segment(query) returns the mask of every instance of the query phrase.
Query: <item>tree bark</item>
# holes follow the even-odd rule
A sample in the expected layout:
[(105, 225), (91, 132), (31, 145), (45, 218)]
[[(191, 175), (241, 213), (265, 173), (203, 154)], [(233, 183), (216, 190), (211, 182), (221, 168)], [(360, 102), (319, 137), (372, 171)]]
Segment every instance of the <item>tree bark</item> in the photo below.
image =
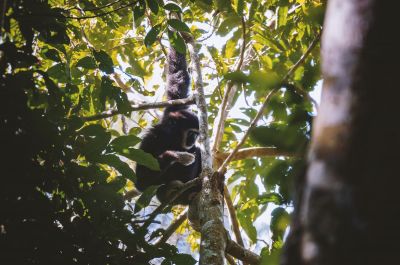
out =
[(322, 44), (322, 67), (324, 82), (319, 114), (314, 123), (308, 169), (304, 179), (300, 181), (300, 196), (296, 202), (293, 222), (282, 259), (283, 265), (304, 264), (342, 264), (400, 264), (400, 259), (400, 201), (398, 193), (400, 176), (398, 166), (400, 142), (399, 112), (398, 108), (400, 92), (398, 76), (399, 46), (395, 38), (398, 31), (397, 9), (389, 1), (373, 0), (330, 0), (327, 7)]
[(198, 211), (201, 228), (200, 260), (199, 265), (220, 265), (224, 264), (225, 253), (227, 236), (223, 224), (223, 198), (220, 187), (221, 178), (220, 174), (214, 173), (213, 175), (212, 158), (208, 134), (207, 107), (203, 87), (200, 61), (196, 47), (194, 42), (189, 42), (188, 46), (193, 66), (193, 78), (198, 95), (196, 102), (199, 109), (199, 118), (200, 132), (199, 143), (201, 151), (202, 165), (201, 180), (202, 178), (202, 189), (200, 195), (200, 200), (198, 206)]

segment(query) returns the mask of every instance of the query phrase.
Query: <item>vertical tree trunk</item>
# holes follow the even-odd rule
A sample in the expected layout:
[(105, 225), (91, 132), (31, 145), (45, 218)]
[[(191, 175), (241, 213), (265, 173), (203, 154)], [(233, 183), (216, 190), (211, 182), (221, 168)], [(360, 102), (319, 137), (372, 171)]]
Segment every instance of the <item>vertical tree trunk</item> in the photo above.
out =
[(330, 0), (328, 4), (322, 41), (322, 52), (324, 83), (319, 115), (315, 121), (309, 157), (308, 169), (302, 182), (301, 192), (295, 207), (295, 213), (292, 227), (281, 262), (286, 265), (303, 264), (400, 264), (400, 194), (399, 190), (400, 176), (399, 158), (400, 142), (399, 108), (400, 90), (399, 82), (400, 72), (399, 45), (397, 41), (399, 11), (391, 1), (373, 0)]

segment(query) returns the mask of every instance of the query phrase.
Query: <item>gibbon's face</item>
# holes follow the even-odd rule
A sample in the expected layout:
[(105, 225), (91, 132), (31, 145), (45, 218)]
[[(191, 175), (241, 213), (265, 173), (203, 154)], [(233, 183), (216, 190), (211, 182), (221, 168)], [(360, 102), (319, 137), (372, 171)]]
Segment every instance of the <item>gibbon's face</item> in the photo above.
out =
[(187, 150), (191, 149), (195, 144), (197, 140), (199, 135), (199, 131), (196, 129), (187, 129), (187, 130), (183, 132), (183, 136), (182, 147)]

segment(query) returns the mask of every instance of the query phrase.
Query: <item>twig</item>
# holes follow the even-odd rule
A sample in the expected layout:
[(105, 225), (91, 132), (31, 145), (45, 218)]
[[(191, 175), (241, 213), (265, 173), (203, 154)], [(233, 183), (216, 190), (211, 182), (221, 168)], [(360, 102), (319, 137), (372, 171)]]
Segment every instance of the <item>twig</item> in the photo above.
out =
[[(212, 135), (213, 142), (212, 147), (212, 152), (215, 154), (219, 149), (223, 134), (225, 122), (227, 116), (229, 111), (228, 110), (232, 104), (233, 99), (235, 93), (237, 89), (237, 85), (232, 82), (229, 82), (225, 91), (224, 96), (221, 103), (221, 107), (218, 112), (214, 124)], [(241, 70), (245, 66), (244, 61), (244, 56), (246, 49), (246, 26), (244, 18), (242, 16), (242, 32), (243, 40), (239, 60), (237, 64), (236, 71)]]
[[(208, 25), (212, 27), (211, 33), (207, 36), (203, 37), (202, 39), (197, 40), (197, 42), (202, 42), (212, 37), (214, 34), (217, 28), (218, 18), (218, 16), (217, 18), (216, 16), (214, 25)], [(219, 16), (220, 13), (219, 13), (216, 15)]]
[[(194, 95), (184, 99), (179, 99), (160, 102), (149, 103), (135, 104), (131, 105), (131, 107), (128, 111), (128, 112), (151, 109), (166, 107), (171, 106), (188, 105), (195, 104), (195, 100), (196, 96)], [(125, 113), (118, 110), (110, 110), (102, 113), (90, 116), (82, 117), (81, 118), (85, 121), (93, 121), (106, 118)]]
[(246, 47), (246, 25), (244, 17), (241, 18), (242, 28), (242, 41), (240, 57), (239, 61), (236, 68), (236, 71), (239, 71), (241, 68), (244, 60), (244, 56)]
[(318, 42), (321, 36), (321, 32), (319, 32), (314, 39), (306, 51), (296, 63), (288, 72), (283, 78), (279, 84), (279, 85), (274, 88), (268, 92), (262, 105), (255, 117), (252, 121), (249, 127), (245, 133), (241, 140), (234, 149), (228, 156), (219, 168), (218, 171), (221, 175), (225, 171), (227, 166), (232, 160), (235, 155), (238, 151), (240, 147), (244, 144), (247, 139), (249, 135), (251, 130), (255, 127), (258, 121), (261, 117), (265, 108), (268, 104), (272, 96), (279, 90), (280, 86), (287, 81), (287, 80), (294, 72), (304, 61), (311, 52)]
[(224, 196), (226, 204), (227, 205), (231, 220), (233, 229), (237, 243), (244, 248), (244, 244), (239, 227), (239, 223), (237, 218), (235, 209), (230, 195), (228, 189), (226, 185), (224, 185)]
[(237, 265), (237, 264), (232, 256), (228, 254), (225, 254), (225, 257), (229, 264), (232, 265)]
[(244, 262), (251, 264), (260, 264), (261, 258), (261, 257), (253, 252), (246, 249), (241, 246), (237, 243), (232, 240), (228, 239), (226, 249), (226, 253)]
[(155, 246), (158, 246), (166, 242), (171, 236), (179, 227), (187, 218), (187, 209), (186, 209), (179, 215), (177, 219), (174, 220), (163, 233), (162, 237), (155, 243)]
[(104, 12), (96, 15), (84, 16), (79, 17), (71, 16), (60, 15), (48, 14), (42, 14), (38, 13), (34, 14), (29, 14), (29, 16), (44, 16), (61, 18), (68, 19), (73, 19), (80, 20), (93, 18), (102, 17), (118, 11), (125, 8), (132, 6), (136, 4), (136, 2), (134, 3), (130, 3), (126, 5), (122, 6), (119, 7), (110, 11)]
[(75, 9), (77, 9), (81, 10), (85, 12), (91, 12), (100, 10), (111, 6), (120, 2), (125, 1), (123, 0), (117, 0), (115, 1), (99, 7), (97, 7), (86, 9), (79, 9), (78, 7), (74, 7), (76, 6), (66, 9), (68, 11)]
[(261, 117), (263, 114), (263, 112), (269, 102), (270, 99), (274, 94), (277, 90), (276, 87), (275, 89), (269, 91), (260, 109), (253, 120), (251, 122), (249, 127), (240, 141), (233, 150), (224, 161), (220, 167), (219, 166), (218, 172), (222, 174), (226, 169), (227, 165), (231, 161), (238, 151), (240, 147), (244, 144), (250, 134), (251, 130), (255, 127), (258, 121)]
[[(242, 160), (254, 157), (258, 157), (279, 156), (292, 157), (296, 157), (296, 154), (291, 152), (282, 151), (274, 147), (252, 147), (248, 148), (245, 148), (239, 149), (237, 153), (234, 156), (231, 161)], [(229, 155), (229, 153), (221, 153), (217, 152), (214, 156), (214, 158), (218, 164), (222, 164), (222, 163)]]

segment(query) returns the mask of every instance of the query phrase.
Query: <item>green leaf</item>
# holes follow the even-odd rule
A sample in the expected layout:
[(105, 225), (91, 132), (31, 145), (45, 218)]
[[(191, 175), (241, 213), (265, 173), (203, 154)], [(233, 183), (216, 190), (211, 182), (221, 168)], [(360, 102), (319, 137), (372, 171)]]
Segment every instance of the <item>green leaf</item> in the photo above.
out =
[(100, 70), (101, 70), (108, 74), (112, 74), (114, 71), (113, 62), (111, 58), (105, 51), (101, 50), (99, 51), (93, 51), (95, 59), (99, 64), (99, 66)]
[(280, 207), (278, 207), (271, 212), (271, 218), (270, 229), (273, 235), (272, 234), (272, 238), (275, 242), (275, 240), (279, 240), (283, 238), (284, 233), (290, 222), (290, 217), (289, 215), (284, 208)]
[(233, 57), (235, 53), (235, 50), (237, 42), (232, 40), (228, 40), (225, 46), (225, 58), (228, 59)]
[(162, 7), (166, 10), (180, 13), (182, 12), (181, 8), (177, 5), (173, 3), (168, 3)]
[(97, 157), (105, 150), (111, 138), (111, 134), (104, 129), (101, 125), (97, 124), (92, 124), (85, 127), (78, 131), (78, 134), (84, 136), (84, 140), (83, 145), (81, 151), (90, 161), (96, 161)]
[(225, 36), (231, 31), (235, 28), (241, 25), (241, 19), (240, 17), (236, 15), (231, 15), (233, 16), (228, 16), (220, 25), (216, 33), (219, 35), (224, 36)]
[(169, 19), (167, 22), (170, 26), (178, 31), (190, 32), (190, 30), (188, 26), (183, 22), (177, 19)]
[(119, 157), (115, 155), (111, 154), (106, 154), (108, 155), (102, 155), (97, 158), (98, 163), (103, 163), (108, 165), (114, 168), (119, 171), (120, 174), (124, 177), (135, 182), (136, 180), (136, 176), (134, 172), (126, 162), (121, 161)]
[(135, 135), (127, 135), (125, 136), (121, 136), (116, 138), (111, 141), (110, 146), (113, 150), (122, 150), (134, 146), (141, 141), (141, 139)]
[(87, 69), (96, 69), (97, 67), (96, 62), (92, 57), (88, 56), (81, 59), (77, 62), (76, 67), (81, 67)]
[(257, 12), (259, 4), (259, 1), (257, 0), (253, 0), (250, 6), (249, 13), (249, 21), (252, 21), (256, 12)]
[(147, 153), (140, 149), (128, 148), (130, 149), (125, 149), (121, 151), (118, 151), (118, 155), (119, 154), (137, 162), (137, 163), (147, 167), (152, 170), (160, 171), (158, 170), (160, 170), (158, 162), (151, 154)]
[(47, 70), (47, 74), (51, 77), (57, 79), (57, 82), (62, 83), (67, 83), (67, 78), (65, 64), (63, 63), (59, 63), (54, 65)]
[(279, 265), (281, 250), (279, 249), (273, 249), (272, 252), (270, 251), (268, 247), (266, 247), (262, 249), (261, 254), (261, 260), (260, 265)]
[(144, 16), (146, 8), (146, 2), (142, 0), (140, 1), (138, 1), (138, 5), (135, 6), (133, 10), (134, 20), (137, 21), (138, 21)]
[(53, 49), (48, 49), (50, 50), (47, 50), (44, 54), (47, 58), (52, 60), (56, 62), (61, 62), (61, 59), (57, 50)]
[(186, 54), (186, 46), (184, 41), (182, 37), (176, 32), (174, 32), (170, 30), (168, 30), (168, 34), (171, 45), (176, 49), (179, 53)]
[(156, 15), (157, 15), (159, 10), (159, 6), (158, 3), (154, 0), (146, 0), (147, 3), (151, 11)]
[(282, 27), (282, 26), (286, 25), (287, 21), (288, 10), (288, 6), (279, 6), (278, 9), (278, 27)]
[(239, 16), (242, 16), (243, 15), (244, 5), (244, 0), (237, 0), (236, 11)]
[(230, 80), (234, 82), (241, 83), (245, 83), (249, 82), (249, 79), (247, 75), (242, 72), (238, 71), (237, 72), (233, 72), (227, 73), (224, 77), (226, 78), (224, 79)]
[(261, 204), (273, 203), (277, 205), (281, 205), (282, 204), (284, 200), (280, 194), (273, 192), (267, 192), (260, 195), (259, 196), (257, 200), (258, 203)]
[(136, 213), (138, 212), (145, 207), (148, 206), (151, 200), (154, 196), (155, 195), (158, 188), (158, 186), (152, 185), (154, 186), (150, 186), (145, 189), (138, 199), (135, 204), (134, 213)]
[(155, 25), (154, 27), (150, 29), (150, 30), (146, 35), (144, 42), (147, 47), (151, 46), (157, 39), (158, 34), (159, 34), (161, 29), (161, 25)]

